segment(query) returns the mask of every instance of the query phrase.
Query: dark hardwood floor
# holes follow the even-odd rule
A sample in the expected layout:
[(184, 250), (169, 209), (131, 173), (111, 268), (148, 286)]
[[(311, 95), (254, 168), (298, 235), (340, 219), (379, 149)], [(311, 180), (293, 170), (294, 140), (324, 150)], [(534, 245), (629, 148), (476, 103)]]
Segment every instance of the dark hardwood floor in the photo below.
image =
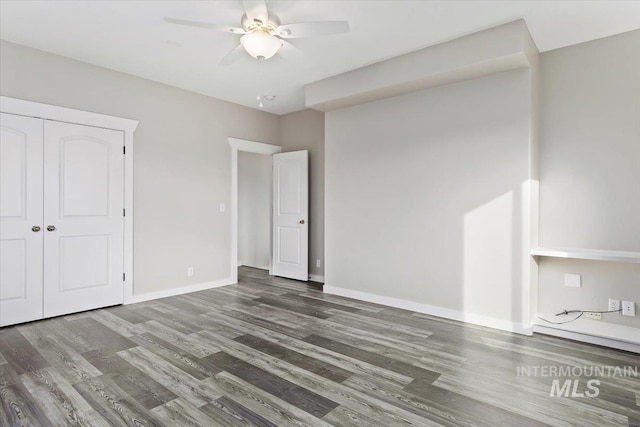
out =
[(324, 294), (316, 287), (268, 276), (261, 270), (242, 268), (238, 285), (126, 306), (114, 307), (0, 329), (0, 426), (92, 426), (320, 426), (325, 425), (408, 426), (518, 426), (541, 425), (566, 426), (640, 426), (640, 378), (632, 375), (598, 376), (598, 397), (550, 396), (553, 380), (578, 379), (576, 393), (590, 392), (586, 382), (596, 376), (560, 377), (518, 375), (518, 367), (563, 367), (610, 366), (638, 368), (639, 355), (543, 336), (527, 337)]

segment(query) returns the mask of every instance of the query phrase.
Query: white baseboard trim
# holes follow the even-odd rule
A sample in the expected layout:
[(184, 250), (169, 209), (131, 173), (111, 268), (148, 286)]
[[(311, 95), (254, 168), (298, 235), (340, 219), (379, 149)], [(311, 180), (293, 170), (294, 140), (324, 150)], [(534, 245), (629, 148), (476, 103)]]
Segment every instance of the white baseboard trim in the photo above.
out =
[(130, 299), (124, 302), (125, 305), (153, 300), (163, 298), (209, 289), (231, 285), (236, 283), (232, 278), (222, 279), (223, 280), (199, 283), (181, 287), (137, 295), (133, 295)]
[(325, 280), (323, 275), (309, 274), (309, 280), (311, 281), (320, 283), (324, 283), (324, 279)]
[(406, 300), (383, 296), (331, 286), (324, 285), (323, 292), (330, 294), (346, 297), (416, 312), (477, 325), (525, 335), (532, 335), (533, 331), (531, 327), (527, 325), (481, 315), (472, 314), (446, 308), (424, 304)]
[(534, 323), (533, 327), (533, 331), (537, 333), (559, 337), (623, 350), (640, 353), (640, 332), (635, 328), (612, 324), (607, 325), (611, 328), (610, 336), (604, 336), (605, 334), (594, 331), (593, 328), (585, 331), (575, 330), (566, 330), (573, 328), (567, 324), (559, 326), (557, 325), (549, 325)]

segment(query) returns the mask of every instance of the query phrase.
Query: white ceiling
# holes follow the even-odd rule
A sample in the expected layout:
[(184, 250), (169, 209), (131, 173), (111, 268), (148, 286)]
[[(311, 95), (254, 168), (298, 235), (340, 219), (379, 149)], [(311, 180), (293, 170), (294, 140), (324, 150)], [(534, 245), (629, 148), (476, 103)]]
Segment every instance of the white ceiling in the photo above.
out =
[(310, 39), (290, 40), (306, 55), (298, 60), (285, 60), (277, 56), (260, 65), (250, 56), (226, 68), (217, 65), (219, 60), (239, 42), (239, 35), (168, 24), (162, 18), (169, 17), (206, 21), (239, 27), (243, 9), (240, 1), (18, 1), (0, 0), (0, 37), (10, 41), (251, 107), (257, 108), (256, 94), (276, 94), (276, 100), (265, 105), (264, 110), (278, 114), (304, 109), (303, 86), (308, 83), (461, 36), (521, 18), (525, 20), (540, 51), (546, 51), (640, 28), (640, 1), (364, 1), (267, 1), (268, 8), (286, 23), (325, 20), (347, 20), (352, 28), (349, 33)]

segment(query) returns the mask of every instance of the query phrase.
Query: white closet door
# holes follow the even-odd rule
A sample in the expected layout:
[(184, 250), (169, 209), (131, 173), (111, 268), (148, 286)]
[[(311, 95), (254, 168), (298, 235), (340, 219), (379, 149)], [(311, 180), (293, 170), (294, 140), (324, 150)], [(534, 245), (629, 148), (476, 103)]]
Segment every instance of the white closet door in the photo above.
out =
[(58, 122), (45, 121), (44, 160), (44, 316), (48, 317), (123, 303), (123, 259), (124, 157), (123, 153), (124, 137), (123, 132)]
[(43, 210), (43, 185), (42, 166), (43, 120), (5, 114), (0, 114), (0, 326), (24, 322), (42, 318), (42, 314)]

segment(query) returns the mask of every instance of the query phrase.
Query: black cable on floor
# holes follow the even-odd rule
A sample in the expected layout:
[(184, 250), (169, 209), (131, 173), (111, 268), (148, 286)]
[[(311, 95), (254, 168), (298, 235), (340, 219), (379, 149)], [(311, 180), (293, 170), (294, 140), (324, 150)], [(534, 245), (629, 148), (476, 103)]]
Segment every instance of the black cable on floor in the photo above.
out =
[(583, 316), (584, 312), (580, 312), (580, 314), (576, 317), (568, 321), (562, 322), (553, 322), (539, 316), (537, 317), (540, 319), (548, 323), (552, 324), (556, 324), (556, 325), (568, 323), (572, 322)]
[(580, 318), (586, 313), (597, 313), (602, 314), (619, 312), (623, 311), (620, 308), (619, 310), (603, 311), (581, 310), (565, 310), (562, 312), (556, 314), (556, 316), (565, 315), (576, 313), (580, 314), (578, 316), (570, 320), (562, 322), (553, 322), (539, 316), (536, 316), (540, 319), (548, 323), (557, 325), (562, 324), (570, 323)]

